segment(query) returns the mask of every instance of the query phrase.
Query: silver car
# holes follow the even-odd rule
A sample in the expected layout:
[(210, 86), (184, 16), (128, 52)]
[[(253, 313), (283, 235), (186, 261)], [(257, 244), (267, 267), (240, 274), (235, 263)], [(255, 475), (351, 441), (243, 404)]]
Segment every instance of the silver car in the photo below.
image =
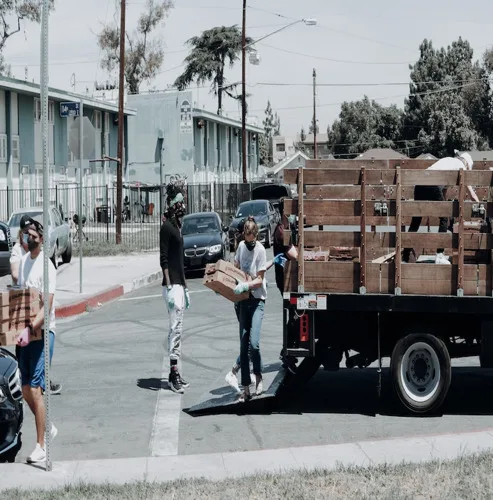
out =
[[(53, 206), (49, 210), (49, 224), (48, 233), (50, 237), (50, 257), (56, 269), (60, 256), (64, 263), (70, 263), (72, 255), (72, 245), (70, 237), (70, 226), (63, 220), (59, 210)], [(43, 211), (41, 207), (28, 207), (14, 210), (8, 221), (10, 229), (12, 240), (16, 242), (22, 216), (26, 215), (33, 218), (43, 216)]]

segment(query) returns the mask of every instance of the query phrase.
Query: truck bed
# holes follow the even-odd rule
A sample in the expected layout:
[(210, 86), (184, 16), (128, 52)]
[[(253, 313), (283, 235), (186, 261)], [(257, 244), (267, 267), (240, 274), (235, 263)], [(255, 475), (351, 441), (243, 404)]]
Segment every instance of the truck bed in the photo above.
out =
[[(379, 302), (393, 302), (395, 306), (407, 304), (403, 297), (396, 300), (396, 296), (434, 296), (491, 298), (493, 287), (493, 237), (490, 220), (493, 215), (491, 188), (493, 184), (493, 161), (476, 162), (472, 171), (429, 171), (425, 169), (435, 162), (426, 160), (365, 161), (360, 160), (310, 160), (305, 168), (285, 171), (285, 182), (298, 184), (298, 199), (286, 200), (284, 208), (285, 215), (294, 214), (314, 227), (308, 229), (300, 225), (296, 229), (296, 243), (299, 253), (299, 262), (288, 262), (285, 269), (285, 292), (340, 294), (366, 295), (366, 302), (372, 302), (371, 295), (381, 295)], [(442, 186), (446, 188), (446, 201), (415, 201), (413, 197), (415, 185)], [(453, 232), (437, 233), (439, 217), (453, 218), (455, 222)], [(433, 261), (437, 248), (444, 248), (446, 255), (450, 257), (451, 265), (436, 265)], [(418, 260), (414, 263), (402, 263), (402, 252), (405, 247), (414, 249)], [(420, 232), (410, 234), (407, 229), (413, 216), (422, 216)], [(480, 200), (479, 204), (470, 200), (467, 185), (473, 186)], [(483, 300), (475, 301), (473, 308), (488, 307)], [(285, 231), (285, 241), (289, 242), (292, 235)]]

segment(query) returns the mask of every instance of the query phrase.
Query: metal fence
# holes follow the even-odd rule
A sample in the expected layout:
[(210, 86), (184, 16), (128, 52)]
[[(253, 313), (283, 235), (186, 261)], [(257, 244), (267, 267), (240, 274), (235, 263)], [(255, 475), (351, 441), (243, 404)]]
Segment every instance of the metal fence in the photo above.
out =
[[(73, 243), (76, 247), (79, 240), (78, 227), (74, 222), (74, 215), (78, 216), (79, 198), (82, 192), (82, 235), (85, 241), (95, 244), (115, 242), (116, 232), (115, 220), (117, 191), (115, 186), (86, 186), (81, 191), (76, 183), (55, 185), (49, 192), (50, 205), (58, 208), (63, 218), (68, 222)], [(123, 188), (122, 198), (124, 211), (122, 219), (122, 242), (137, 251), (155, 250), (159, 248), (159, 234), (162, 213), (165, 205), (165, 189), (158, 186), (137, 188), (133, 186)], [(241, 202), (250, 199), (252, 189), (262, 183), (232, 184), (210, 183), (206, 184), (190, 184), (186, 186), (187, 212), (216, 211), (220, 216), (224, 224), (228, 225), (231, 217)], [(42, 210), (43, 198), (43, 189), (16, 189), (6, 188), (0, 190), (0, 220), (8, 221), (13, 212), (34, 208)]]

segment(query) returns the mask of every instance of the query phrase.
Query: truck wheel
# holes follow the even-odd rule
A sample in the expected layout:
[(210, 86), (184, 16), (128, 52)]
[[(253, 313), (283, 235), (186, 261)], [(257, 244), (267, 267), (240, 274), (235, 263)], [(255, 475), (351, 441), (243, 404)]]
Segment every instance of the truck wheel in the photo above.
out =
[(395, 346), (392, 355), (390, 369), (395, 391), (400, 401), (406, 408), (414, 413), (427, 413), (437, 410), (445, 400), (451, 381), (451, 365), (449, 353), (443, 341), (433, 335), (427, 334), (411, 334), (399, 340)]

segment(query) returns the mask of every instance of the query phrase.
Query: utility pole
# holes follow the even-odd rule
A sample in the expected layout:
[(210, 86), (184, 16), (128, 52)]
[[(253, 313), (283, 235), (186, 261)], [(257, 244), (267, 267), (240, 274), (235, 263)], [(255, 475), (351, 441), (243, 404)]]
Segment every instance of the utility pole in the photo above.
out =
[(117, 178), (117, 186), (116, 231), (116, 244), (121, 244), (122, 204), (122, 187), (123, 165), (124, 127), (124, 89), (125, 81), (124, 77), (125, 65), (125, 13), (126, 7), (125, 0), (121, 0), (120, 44), (119, 79), (119, 100), (118, 125)]
[(243, 0), (242, 29), (242, 165), (243, 183), (247, 183), (247, 158), (246, 135), (246, 0)]
[(316, 71), (314, 67), (313, 72), (313, 126), (314, 148), (314, 159), (317, 159), (317, 130), (316, 109)]

